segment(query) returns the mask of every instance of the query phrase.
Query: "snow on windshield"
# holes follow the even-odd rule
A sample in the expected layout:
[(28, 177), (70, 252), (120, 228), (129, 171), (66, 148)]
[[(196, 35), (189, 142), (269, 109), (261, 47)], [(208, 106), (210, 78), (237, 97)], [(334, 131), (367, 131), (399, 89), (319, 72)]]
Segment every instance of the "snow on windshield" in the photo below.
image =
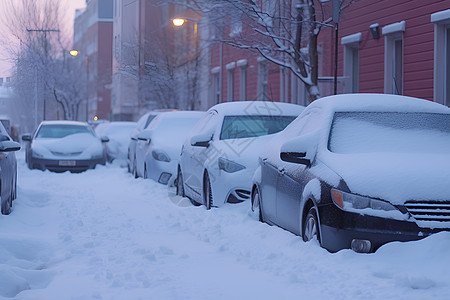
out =
[(336, 113), (334, 118), (329, 141), (329, 149), (331, 152), (347, 154), (356, 153), (393, 152), (416, 153), (447, 153), (450, 148), (450, 114), (422, 113), (400, 113), (346, 112), (344, 113)]
[(43, 125), (39, 130), (36, 136), (36, 138), (63, 138), (70, 135), (82, 133), (87, 133), (93, 135), (93, 132), (87, 126), (71, 125)]
[(245, 138), (256, 137), (276, 133), (284, 129), (287, 125), (293, 121), (296, 117), (292, 116), (251, 116), (241, 115), (239, 116), (225, 116), (223, 122), (220, 138), (221, 140), (230, 139)]

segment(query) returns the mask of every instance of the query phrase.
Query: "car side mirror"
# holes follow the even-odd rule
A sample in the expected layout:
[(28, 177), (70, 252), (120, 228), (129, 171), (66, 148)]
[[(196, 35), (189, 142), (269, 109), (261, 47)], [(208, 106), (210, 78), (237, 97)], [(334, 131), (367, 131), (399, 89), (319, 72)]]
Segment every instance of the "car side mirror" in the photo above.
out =
[(21, 147), (19, 143), (12, 141), (3, 141), (1, 142), (0, 143), (0, 152), (6, 152), (17, 151), (21, 149)]
[(26, 135), (22, 135), (22, 140), (24, 141), (31, 142), (32, 140), (32, 138), (30, 134), (24, 134)]
[(310, 166), (311, 164), (311, 160), (306, 158), (306, 153), (304, 152), (281, 152), (280, 155), (281, 160), (288, 162), (299, 164), (303, 164), (307, 166)]
[(200, 135), (195, 135), (191, 137), (190, 142), (192, 146), (203, 147), (209, 147), (210, 143), (212, 139), (212, 134), (198, 134)]
[(100, 138), (102, 143), (106, 143), (110, 141), (110, 140), (107, 136), (103, 136)]
[(280, 149), (280, 159), (284, 161), (293, 163), (302, 164), (310, 166), (314, 160), (317, 151), (317, 147), (318, 135), (316, 131), (312, 133), (295, 138), (288, 141), (283, 144)]

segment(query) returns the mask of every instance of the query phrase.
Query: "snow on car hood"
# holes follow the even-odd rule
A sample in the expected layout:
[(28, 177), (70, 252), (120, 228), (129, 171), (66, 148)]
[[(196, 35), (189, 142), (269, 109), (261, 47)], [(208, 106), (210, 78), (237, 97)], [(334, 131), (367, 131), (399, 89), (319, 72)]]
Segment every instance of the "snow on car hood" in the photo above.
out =
[(53, 158), (53, 156), (73, 156), (84, 155), (82, 156), (100, 155), (102, 152), (102, 146), (98, 138), (90, 134), (82, 133), (67, 136), (63, 138), (45, 138), (35, 139), (32, 146), (33, 150), (38, 152), (46, 158)]
[(406, 153), (382, 153), (350, 154), (338, 154), (329, 152), (318, 158), (333, 171), (337, 173), (345, 182), (352, 193), (383, 199), (387, 200), (394, 204), (403, 204), (408, 200), (450, 200), (450, 154), (436, 154), (430, 155)]

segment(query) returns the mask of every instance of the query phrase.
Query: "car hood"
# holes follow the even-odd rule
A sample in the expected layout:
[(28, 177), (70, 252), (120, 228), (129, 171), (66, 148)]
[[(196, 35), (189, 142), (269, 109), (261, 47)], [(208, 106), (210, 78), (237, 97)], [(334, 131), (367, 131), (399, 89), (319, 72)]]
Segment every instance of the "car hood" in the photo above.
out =
[(343, 179), (352, 193), (383, 199), (387, 200), (394, 204), (404, 204), (405, 201), (412, 200), (434, 200), (439, 201), (450, 200), (450, 154), (414, 154), (382, 153), (360, 154), (342, 154), (328, 153), (317, 158)]
[(52, 139), (54, 138), (37, 139), (33, 141), (33, 146), (39, 146), (47, 148), (49, 151), (68, 154), (78, 152), (82, 152), (94, 143), (99, 143), (99, 140), (95, 137), (89, 134), (83, 134), (76, 134), (70, 135), (63, 138)]
[(95, 159), (103, 157), (103, 146), (99, 139), (89, 134), (75, 134), (63, 138), (55, 139), (40, 139), (34, 140), (31, 146), (32, 155), (39, 158), (50, 159)]

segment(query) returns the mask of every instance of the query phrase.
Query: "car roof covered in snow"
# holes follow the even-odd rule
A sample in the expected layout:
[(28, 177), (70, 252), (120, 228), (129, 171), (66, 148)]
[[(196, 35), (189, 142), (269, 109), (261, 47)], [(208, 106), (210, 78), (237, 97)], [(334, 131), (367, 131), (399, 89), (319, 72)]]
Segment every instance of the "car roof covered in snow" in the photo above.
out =
[(308, 110), (314, 108), (320, 108), (332, 112), (338, 111), (343, 112), (347, 111), (378, 112), (417, 112), (440, 113), (450, 114), (450, 109), (445, 106), (428, 100), (405, 96), (388, 94), (342, 94), (322, 98), (315, 101), (308, 106)]
[(53, 120), (51, 121), (43, 121), (42, 120), (41, 125), (72, 125), (85, 126), (89, 126), (89, 124), (85, 122), (76, 121), (60, 120)]
[(306, 107), (295, 104), (281, 102), (263, 101), (234, 101), (232, 102), (226, 102), (215, 105), (208, 110), (210, 111), (214, 110), (223, 115), (265, 115), (276, 116), (281, 115), (294, 116), (298, 116), (302, 111)]

